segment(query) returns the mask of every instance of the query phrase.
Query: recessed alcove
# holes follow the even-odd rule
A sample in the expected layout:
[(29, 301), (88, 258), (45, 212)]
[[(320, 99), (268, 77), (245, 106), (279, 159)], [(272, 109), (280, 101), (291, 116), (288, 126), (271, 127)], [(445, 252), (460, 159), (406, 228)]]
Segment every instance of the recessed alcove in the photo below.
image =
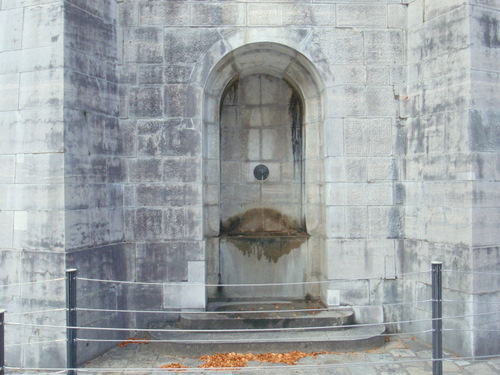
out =
[[(308, 294), (321, 296), (319, 286), (291, 284), (321, 279), (322, 221), (323, 214), (321, 173), (316, 172), (321, 169), (320, 131), (323, 119), (322, 104), (323, 88), (314, 67), (305, 57), (289, 47), (272, 43), (255, 43), (240, 47), (222, 58), (208, 78), (204, 98), (204, 134), (205, 138), (204, 159), (204, 208), (207, 272), (207, 283), (214, 284), (291, 283), (286, 286), (259, 287), (247, 288), (241, 287), (207, 288), (207, 298), (224, 299), (247, 298), (302, 298)], [(266, 172), (256, 171), (257, 166)]]

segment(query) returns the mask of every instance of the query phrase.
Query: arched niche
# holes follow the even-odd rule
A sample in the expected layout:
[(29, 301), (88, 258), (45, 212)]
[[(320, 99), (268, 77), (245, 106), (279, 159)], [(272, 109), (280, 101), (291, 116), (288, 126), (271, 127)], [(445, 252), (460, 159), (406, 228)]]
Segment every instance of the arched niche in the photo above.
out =
[[(221, 187), (221, 102), (235, 82), (247, 82), (255, 77), (283, 82), (288, 85), (300, 104), (301, 128), (302, 143), (301, 150), (301, 190), (299, 227), (308, 237), (309, 251), (306, 259), (301, 260), (305, 267), (299, 272), (301, 281), (310, 281), (321, 277), (321, 260), (324, 210), (322, 189), (323, 185), (322, 150), (324, 111), (324, 85), (315, 67), (305, 56), (293, 49), (284, 45), (270, 42), (258, 42), (244, 45), (228, 53), (219, 60), (210, 71), (203, 90), (203, 120), (204, 142), (203, 158), (204, 176), (204, 234), (206, 242), (207, 283), (211, 284), (220, 283), (219, 257), (219, 240), (221, 232)], [(314, 294), (319, 295), (319, 290), (309, 290)], [(208, 290), (208, 298), (214, 293)]]

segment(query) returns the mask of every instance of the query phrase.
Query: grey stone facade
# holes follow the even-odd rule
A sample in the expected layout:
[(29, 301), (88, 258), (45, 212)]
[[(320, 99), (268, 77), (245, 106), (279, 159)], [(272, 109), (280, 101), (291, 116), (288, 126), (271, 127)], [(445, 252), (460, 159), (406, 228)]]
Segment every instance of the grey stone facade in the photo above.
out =
[[(224, 222), (259, 208), (273, 209), (281, 219), (268, 223), (264, 228), (291, 229), (305, 237), (293, 250), (280, 239), (281, 253), (262, 257), (265, 272), (276, 272), (271, 281), (332, 281), (307, 290), (292, 290), (291, 294), (312, 293), (330, 304), (357, 304), (359, 321), (428, 319), (428, 306), (418, 304), (404, 309), (380, 308), (382, 303), (425, 300), (430, 295), (428, 274), (417, 274), (395, 281), (395, 274), (428, 271), (431, 260), (443, 260), (446, 269), (497, 273), (500, 269), (500, 188), (500, 112), (499, 37), (500, 5), (496, 0), (269, 1), (63, 0), (0, 0), (0, 278), (2, 284), (22, 283), (63, 276), (65, 267), (77, 267), (82, 277), (161, 283), (154, 288), (82, 283), (79, 304), (111, 309), (200, 309), (218, 292), (199, 283), (217, 284), (226, 264), (242, 264), (241, 247), (221, 232)], [(453, 316), (487, 312), (500, 295), (498, 277), (453, 273), (446, 278), (445, 293), (467, 303), (445, 312)], [(499, 353), (498, 333), (469, 330), (498, 330), (498, 317), (479, 316), (449, 322), (451, 328), (464, 329), (448, 333), (444, 345), (463, 354)], [(64, 307), (64, 284), (9, 287), (0, 297), (0, 306), (12, 312)], [(279, 87), (289, 87), (301, 100), (299, 143), (290, 155), (289, 130), (276, 130), (270, 114), (285, 111), (285, 106), (263, 98), (272, 92), (263, 79), (268, 76)], [(10, 365), (64, 365), (65, 343), (56, 341), (39, 351), (21, 346), (7, 349)], [(155, 318), (138, 315), (81, 313), (81, 325), (135, 327)], [(64, 332), (24, 329), (21, 335), (8, 332), (8, 341), (64, 339)], [(237, 78), (246, 88), (247, 101), (230, 102), (221, 116), (221, 103)], [(268, 164), (271, 176), (264, 191), (251, 177), (254, 166)], [(107, 345), (93, 343), (80, 349), (81, 361), (104, 350)], [(65, 315), (57, 312), (37, 319), (39, 323), (61, 323)], [(250, 94), (256, 81), (261, 85), (259, 104)], [(415, 324), (389, 327), (404, 330), (425, 328)], [(285, 227), (284, 215), (290, 216), (297, 226)], [(300, 173), (293, 174), (293, 164), (300, 165)], [(32, 323), (31, 315), (19, 319)]]

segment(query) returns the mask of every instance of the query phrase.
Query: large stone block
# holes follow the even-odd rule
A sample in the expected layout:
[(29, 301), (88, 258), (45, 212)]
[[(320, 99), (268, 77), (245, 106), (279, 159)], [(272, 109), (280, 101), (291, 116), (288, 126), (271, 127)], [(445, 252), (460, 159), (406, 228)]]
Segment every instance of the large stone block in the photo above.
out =
[(345, 183), (327, 183), (325, 186), (325, 205), (346, 205), (346, 193), (347, 189)]
[(387, 6), (382, 4), (337, 4), (337, 27), (370, 27), (385, 28), (387, 25)]
[(344, 158), (345, 166), (346, 181), (367, 181), (367, 158), (347, 157), (349, 158)]
[(198, 3), (193, 3), (191, 12), (192, 20), (192, 24), (198, 26), (208, 26), (212, 27), (221, 25), (226, 26), (244, 26), (246, 23), (246, 6), (243, 4), (226, 2), (226, 3)]
[(247, 20), (248, 26), (277, 26), (282, 24), (282, 6), (275, 4), (249, 4), (247, 8)]
[(162, 181), (162, 175), (161, 160), (150, 158), (144, 159), (132, 159), (128, 161), (128, 174), (129, 181), (134, 182), (147, 182)]
[(136, 187), (137, 200), (137, 204), (144, 206), (173, 206), (175, 207), (187, 205), (196, 205), (201, 203), (201, 185), (189, 184), (182, 184), (148, 185), (142, 184)]
[(138, 130), (138, 151), (139, 155), (148, 156), (199, 156), (201, 152), (201, 135), (197, 130), (193, 129), (191, 121), (173, 119), (165, 121), (140, 121), (137, 126)]
[(63, 8), (61, 3), (55, 3), (43, 4), (38, 6), (28, 7), (24, 10), (23, 36), (22, 47), (25, 48), (33, 48), (47, 46), (54, 46), (59, 45), (62, 49), (63, 37)]
[[(482, 109), (475, 109), (471, 110), (469, 127), (471, 142), (471, 150), (476, 151), (496, 151), (500, 150), (500, 143), (499, 139), (500, 135), (500, 111), (493, 109), (497, 107), (491, 102), (488, 110)], [(479, 90), (475, 93), (479, 96)]]
[[(357, 306), (362, 305), (368, 305), (370, 296), (369, 287), (369, 281), (365, 280), (360, 280), (358, 281), (331, 281), (329, 284), (329, 290), (339, 290), (339, 299), (340, 305), (353, 305)], [(342, 278), (346, 277), (344, 272), (339, 272), (341, 273), (330, 274), (329, 278)]]
[[(101, 15), (93, 14), (87, 10), (91, 6), (89, 1), (84, 4), (75, 4), (75, 6), (67, 2), (64, 8), (64, 31), (65, 43), (73, 49), (77, 51), (83, 51), (91, 56), (100, 59), (115, 59), (117, 51), (116, 36), (115, 26), (108, 20), (103, 20)], [(102, 1), (94, 4), (98, 6), (111, 3), (108, 1)], [(95, 65), (93, 69), (98, 69), (103, 68)], [(94, 14), (96, 9), (93, 6)], [(111, 16), (111, 12), (106, 14)], [(80, 67), (74, 67), (76, 70)], [(80, 71), (85, 72), (85, 69)]]
[(471, 95), (475, 106), (485, 108), (497, 109), (500, 104), (500, 93), (497, 86), (500, 84), (500, 72), (485, 72), (471, 71), (471, 77), (473, 83), (471, 86)]
[(284, 3), (282, 9), (282, 13), (283, 25), (301, 25), (305, 26), (313, 24), (319, 26), (334, 26), (336, 22), (336, 10), (334, 4), (304, 4)]
[(163, 210), (163, 232), (166, 239), (172, 240), (177, 239), (181, 239), (185, 237), (185, 229), (186, 219), (185, 210), (182, 208), (172, 208)]
[(345, 136), (345, 151), (347, 155), (358, 156), (375, 156), (390, 155), (392, 151), (392, 133), (391, 129), (392, 125), (390, 120), (366, 119), (346, 119), (344, 128)]
[(339, 29), (329, 30), (322, 30), (318, 35), (318, 41), (322, 49), (332, 64), (347, 64), (364, 63), (364, 52), (363, 31), (354, 29), (344, 28)]
[(0, 184), (14, 183), (15, 171), (16, 159), (16, 155), (0, 155)]
[(366, 58), (366, 61), (370, 63), (377, 63), (400, 64), (404, 63), (403, 38), (402, 32), (398, 30), (385, 30), (383, 31), (366, 31), (364, 34), (364, 42)]
[(207, 49), (216, 43), (220, 38), (220, 34), (216, 29), (210, 28), (167, 28), (164, 33), (164, 54), (166, 62), (175, 64), (181, 61), (188, 64), (193, 63), (200, 59)]
[(384, 183), (353, 183), (347, 184), (347, 205), (392, 205), (393, 201), (392, 194), (392, 183)]
[[(21, 260), (22, 273), (21, 282), (30, 282), (50, 279), (64, 276), (65, 263), (64, 258), (65, 254), (61, 252), (47, 251), (32, 251), (28, 250), (23, 252)], [(23, 287), (22, 292), (22, 296), (29, 299), (37, 299), (37, 296), (47, 302), (54, 302), (63, 304), (64, 289), (65, 289), (64, 281), (49, 283), (34, 283)]]
[(15, 73), (10, 74), (6, 74), (0, 75), (0, 111), (17, 110), (19, 101), (19, 74)]
[(113, 116), (118, 116), (119, 112), (119, 95), (118, 86), (116, 83), (100, 79), (72, 71), (65, 72), (65, 103), (69, 106), (92, 113), (94, 112), (106, 114)]
[(327, 238), (345, 238), (345, 208), (341, 206), (332, 206), (326, 208), (326, 221), (325, 225)]
[[(140, 4), (139, 11), (137, 12), (139, 16), (139, 23), (145, 25), (172, 26), (186, 26), (189, 24), (190, 18), (189, 6), (180, 2), (149, 1), (150, 2)], [(124, 10), (124, 16), (128, 19), (132, 18), (130, 14), (134, 14), (126, 8)]]
[(368, 224), (370, 238), (401, 238), (403, 234), (404, 224), (404, 210), (400, 207), (369, 207), (368, 212), (369, 217)]
[(473, 208), (472, 213), (473, 226), (472, 235), (472, 245), (477, 247), (482, 246), (495, 246), (500, 239), (500, 235), (497, 229), (500, 222), (500, 208), (496, 207), (490, 207), (488, 208)]
[(345, 165), (343, 157), (327, 157), (325, 164), (325, 180), (328, 182), (334, 182), (345, 181)]
[(129, 116), (133, 117), (142, 118), (161, 117), (163, 114), (163, 97), (161, 88), (155, 87), (140, 86), (138, 87), (131, 87), (129, 90), (128, 107), (129, 105)]
[(391, 157), (375, 157), (371, 158), (367, 158), (367, 177), (368, 181), (379, 180), (397, 180), (399, 177), (399, 166), (397, 160)]
[(189, 82), (189, 80), (192, 70), (191, 66), (173, 65), (169, 65), (164, 68), (164, 79), (165, 83), (171, 83), (169, 84), (178, 83), (185, 83)]
[(11, 74), (17, 73), (21, 70), (20, 65), (21, 67), (21, 50), (16, 50), (14, 51), (2, 51), (0, 54), (0, 75)]
[(396, 117), (399, 112), (399, 102), (395, 92), (393, 86), (381, 86), (383, 87), (368, 88), (366, 94), (367, 111), (367, 115), (372, 116), (387, 116)]
[(16, 183), (63, 183), (64, 154), (60, 154), (18, 154), (16, 158)]
[(39, 184), (35, 185), (31, 184), (18, 184), (14, 185), (0, 184), (0, 206), (7, 210), (56, 210), (64, 208), (64, 189), (62, 184)]
[(24, 9), (20, 7), (15, 9), (5, 10), (9, 8), (3, 7), (4, 10), (0, 11), (0, 24), (2, 25), (2, 29), (0, 29), (0, 51), (4, 51), (15, 50), (21, 49), (22, 38), (23, 18)]
[(109, 243), (110, 241), (109, 236), (110, 232), (109, 223), (110, 225), (109, 216), (109, 208), (104, 208), (102, 209), (95, 209), (89, 211), (89, 218), (91, 234), (91, 244), (94, 246), (101, 246)]
[(163, 165), (163, 177), (165, 181), (190, 182), (201, 182), (201, 167), (199, 159), (191, 158), (172, 158), (164, 160)]
[(201, 102), (201, 93), (200, 89), (189, 85), (167, 85), (165, 88), (164, 101), (165, 99), (165, 115), (168, 117), (201, 117), (201, 108), (199, 103)]
[(446, 13), (442, 17), (438, 17), (426, 22), (424, 27), (416, 30), (417, 31), (410, 30), (409, 35), (409, 44), (408, 55), (409, 61), (419, 61), (437, 57), (453, 51), (454, 52), (468, 48), (469, 17), (468, 12), (468, 7), (462, 6)]
[(140, 208), (131, 213), (132, 219), (129, 225), (132, 229), (136, 240), (156, 240), (161, 238), (162, 234), (162, 220), (163, 214), (161, 209)]
[[(13, 245), (13, 239), (14, 217), (14, 211), (6, 211), (2, 210), (0, 213), (0, 248), (11, 249)], [(4, 284), (14, 283), (18, 281), (11, 281)], [(1, 261), (3, 265), (10, 263)], [(11, 268), (9, 267), (11, 266), (7, 267), (7, 271)]]
[(425, 2), (425, 6), (424, 10), (425, 10), (424, 16), (426, 20), (430, 20), (437, 17), (443, 16), (451, 11), (464, 5), (463, 1), (457, 0), (445, 0), (438, 3), (429, 3)]
[(408, 27), (408, 5), (403, 3), (401, 4), (388, 4), (387, 12), (388, 14), (387, 25), (389, 28), (393, 28), (404, 29)]
[(363, 206), (359, 207), (345, 207), (346, 233), (346, 238), (352, 239), (361, 238), (367, 238), (369, 225), (368, 218), (368, 208)]
[(157, 27), (138, 27), (140, 28), (125, 29), (124, 42), (124, 58), (125, 62), (134, 63), (161, 63), (163, 60), (163, 50), (162, 35), (163, 37), (162, 29)]
[(164, 68), (161, 66), (155, 65), (151, 66), (148, 65), (144, 66), (138, 66), (138, 84), (163, 84), (163, 72)]
[(89, 217), (89, 212), (86, 210), (71, 210), (66, 212), (65, 217), (65, 246), (67, 250), (89, 247), (91, 243), (91, 231)]

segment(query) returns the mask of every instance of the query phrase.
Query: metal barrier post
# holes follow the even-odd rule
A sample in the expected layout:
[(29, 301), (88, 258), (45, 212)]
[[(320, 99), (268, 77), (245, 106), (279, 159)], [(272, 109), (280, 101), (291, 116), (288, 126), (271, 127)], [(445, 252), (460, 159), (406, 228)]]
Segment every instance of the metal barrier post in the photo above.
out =
[(442, 375), (442, 262), (433, 262), (432, 263), (432, 355), (433, 375)]
[(76, 310), (76, 277), (77, 269), (66, 269), (66, 305), (67, 309), (66, 316), (66, 323), (67, 327), (66, 331), (67, 335), (67, 368), (69, 368), (67, 375), (76, 375), (76, 372), (72, 369), (76, 368), (76, 329), (71, 327), (76, 327), (77, 323)]
[(0, 310), (0, 375), (4, 375), (5, 373), (5, 363), (4, 350), (5, 346), (4, 345), (5, 341), (4, 336), (5, 335), (4, 324), (5, 320), (4, 319), (5, 310)]

